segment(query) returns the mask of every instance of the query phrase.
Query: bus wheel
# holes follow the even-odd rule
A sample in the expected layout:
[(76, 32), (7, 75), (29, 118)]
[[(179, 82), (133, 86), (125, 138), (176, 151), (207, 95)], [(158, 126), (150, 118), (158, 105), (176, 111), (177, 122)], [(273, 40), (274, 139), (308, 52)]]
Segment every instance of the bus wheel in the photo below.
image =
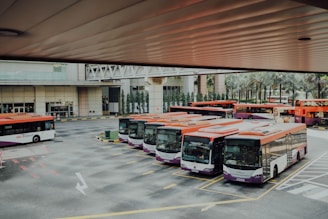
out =
[(33, 142), (36, 143), (40, 141), (40, 137), (37, 135), (33, 137)]
[(249, 119), (253, 119), (253, 116), (251, 115), (247, 118)]
[(297, 156), (297, 162), (301, 161), (300, 160), (300, 155), (298, 151)]
[(315, 121), (315, 123), (314, 121), (312, 125), (316, 127), (320, 125), (319, 124), (318, 121)]
[(273, 178), (277, 178), (278, 176), (278, 170), (277, 165), (275, 165), (273, 174)]

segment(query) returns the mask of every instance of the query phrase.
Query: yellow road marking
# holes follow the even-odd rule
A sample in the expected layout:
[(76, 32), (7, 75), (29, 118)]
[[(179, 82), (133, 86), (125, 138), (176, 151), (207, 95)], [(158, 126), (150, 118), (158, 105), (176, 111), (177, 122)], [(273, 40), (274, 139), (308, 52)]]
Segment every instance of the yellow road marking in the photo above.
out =
[(88, 219), (103, 218), (108, 217), (119, 216), (137, 214), (154, 212), (165, 211), (181, 209), (187, 208), (204, 207), (218, 205), (229, 204), (241, 202), (252, 201), (255, 199), (237, 199), (235, 200), (230, 200), (214, 202), (200, 203), (190, 204), (186, 205), (170, 206), (158, 208), (143, 209), (127, 211), (117, 212), (108, 213), (91, 215), (77, 216), (61, 218), (56, 218), (59, 219)]
[(163, 187), (164, 190), (172, 188), (176, 186), (176, 184), (172, 183), (173, 184), (169, 184), (168, 186)]
[(188, 171), (180, 170), (175, 172), (171, 175), (174, 175), (182, 177), (194, 179), (199, 180), (208, 181), (209, 179), (199, 177), (195, 176), (190, 176), (182, 174), (180, 173), (185, 173)]
[(148, 175), (154, 173), (154, 171), (152, 170), (150, 171), (145, 172), (141, 175)]
[(113, 156), (118, 156), (124, 154), (122, 153), (117, 153), (115, 154), (111, 155)]
[(138, 162), (134, 160), (132, 161), (130, 161), (125, 164), (132, 164)]

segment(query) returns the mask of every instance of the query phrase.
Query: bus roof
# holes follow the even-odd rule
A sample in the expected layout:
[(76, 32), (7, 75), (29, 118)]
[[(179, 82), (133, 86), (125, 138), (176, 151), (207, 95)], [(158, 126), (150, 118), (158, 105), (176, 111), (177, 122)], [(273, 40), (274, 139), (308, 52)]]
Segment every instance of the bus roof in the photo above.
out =
[(256, 107), (266, 107), (270, 108), (277, 107), (281, 106), (282, 107), (286, 106), (286, 104), (278, 103), (260, 103), (262, 104), (256, 103), (238, 103), (234, 104), (235, 108), (237, 106), (241, 106)]
[(30, 122), (41, 121), (45, 121), (54, 120), (54, 117), (52, 116), (46, 116), (34, 114), (18, 114), (16, 115), (11, 115), (7, 117), (1, 117), (0, 120), (0, 125), (13, 124)]
[(240, 122), (226, 125), (216, 125), (199, 129), (195, 132), (191, 132), (186, 134), (186, 135), (199, 136), (211, 136), (210, 133), (213, 134), (211, 135), (216, 134), (215, 138), (216, 137), (226, 136), (229, 132), (229, 134), (234, 133), (232, 134), (237, 133), (241, 131), (257, 127), (263, 127), (268, 126), (271, 124), (267, 122), (249, 121), (240, 120)]
[(306, 132), (306, 125), (302, 123), (279, 123), (264, 127), (260, 127), (251, 129), (247, 131), (243, 131), (238, 133), (239, 134), (232, 135), (226, 138), (227, 139), (247, 139), (260, 140), (261, 144), (264, 144), (285, 136), (291, 133), (298, 132), (296, 131), (305, 130)]
[(190, 128), (191, 129), (197, 127), (201, 128), (204, 127), (216, 125), (224, 125), (233, 124), (239, 122), (239, 119), (219, 119), (215, 120), (197, 121), (193, 121), (182, 123), (184, 122), (172, 124), (168, 126), (164, 126), (157, 128), (160, 129), (165, 129), (182, 130), (186, 130)]

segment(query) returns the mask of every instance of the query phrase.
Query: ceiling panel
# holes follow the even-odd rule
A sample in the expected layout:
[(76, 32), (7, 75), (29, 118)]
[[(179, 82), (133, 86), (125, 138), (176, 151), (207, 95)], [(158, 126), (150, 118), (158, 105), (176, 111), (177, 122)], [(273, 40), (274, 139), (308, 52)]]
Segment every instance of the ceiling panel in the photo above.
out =
[[(305, 72), (326, 72), (328, 68), (328, 3), (314, 4), (310, 1), (266, 0), (225, 0), (153, 0), (149, 1), (137, 0), (87, 0), (83, 1), (71, 0), (60, 1), (40, 0), (5, 0), (0, 2), (0, 28), (10, 28), (25, 32), (18, 36), (5, 36), (0, 34), (0, 58), (4, 59), (105, 63), (173, 66), (192, 67), (273, 70)], [(300, 37), (310, 37), (309, 41), (299, 41)]]

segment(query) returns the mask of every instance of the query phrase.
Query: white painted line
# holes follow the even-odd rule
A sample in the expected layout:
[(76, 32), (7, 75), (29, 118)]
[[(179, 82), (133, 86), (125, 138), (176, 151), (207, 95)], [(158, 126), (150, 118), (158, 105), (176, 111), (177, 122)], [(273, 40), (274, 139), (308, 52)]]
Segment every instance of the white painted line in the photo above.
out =
[(305, 196), (312, 199), (316, 199), (317, 200), (323, 198), (327, 196), (328, 198), (328, 189), (327, 189), (323, 191), (321, 191), (311, 195), (310, 195)]
[(317, 186), (309, 184), (310, 185), (303, 186), (299, 188), (287, 191), (290, 193), (295, 194), (299, 194), (304, 192), (307, 191), (317, 188), (318, 188)]

